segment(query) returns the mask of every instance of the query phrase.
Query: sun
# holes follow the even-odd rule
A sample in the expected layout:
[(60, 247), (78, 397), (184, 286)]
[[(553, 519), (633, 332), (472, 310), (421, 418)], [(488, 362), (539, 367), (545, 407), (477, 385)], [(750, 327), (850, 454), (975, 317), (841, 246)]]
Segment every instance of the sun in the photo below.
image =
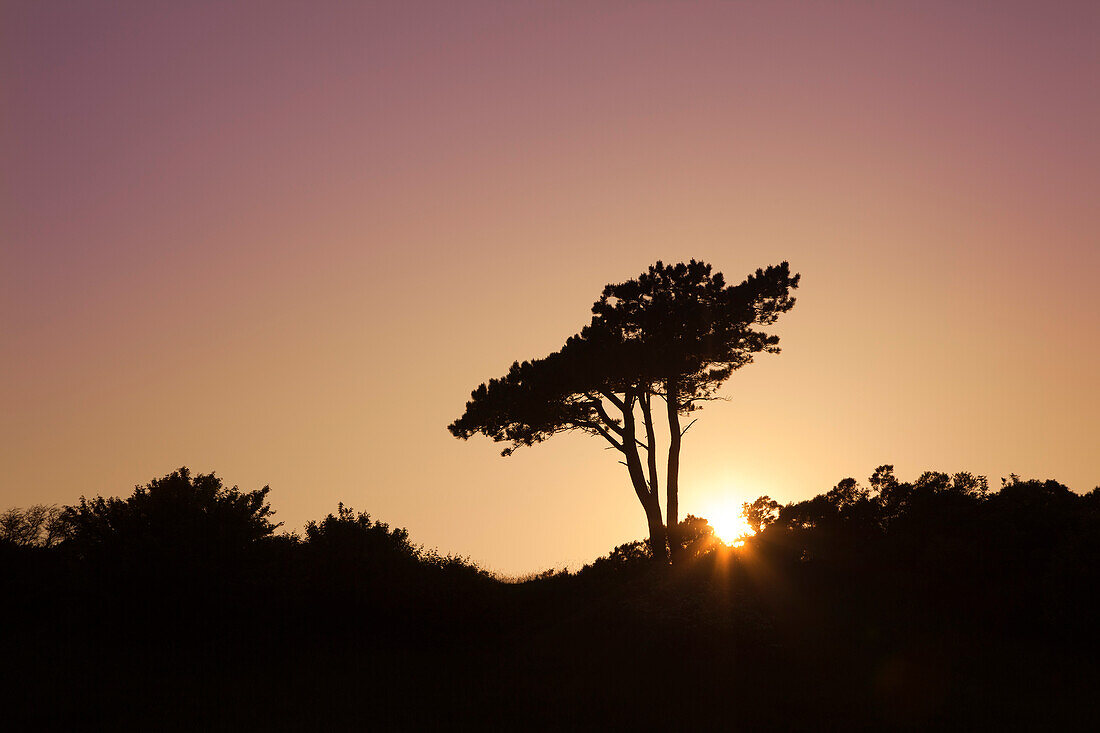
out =
[(743, 545), (745, 539), (756, 532), (742, 515), (740, 506), (732, 502), (726, 502), (713, 506), (708, 513), (704, 515), (714, 530), (716, 536), (726, 544), (736, 547)]

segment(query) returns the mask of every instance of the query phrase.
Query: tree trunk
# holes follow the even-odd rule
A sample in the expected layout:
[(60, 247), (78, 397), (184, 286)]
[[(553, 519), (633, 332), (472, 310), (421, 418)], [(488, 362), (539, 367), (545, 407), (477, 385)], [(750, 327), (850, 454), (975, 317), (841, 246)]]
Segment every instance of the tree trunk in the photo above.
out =
[(633, 393), (628, 393), (625, 400), (622, 445), (629, 474), (636, 493), (646, 513), (649, 528), (652, 557), (659, 564), (668, 564), (669, 560), (668, 544), (665, 528), (662, 523), (659, 496), (656, 491), (650, 491), (646, 481), (638, 450), (636, 439), (636, 423), (633, 410), (636, 397)]
[(674, 377), (666, 380), (666, 402), (670, 436), (666, 480), (667, 493), (666, 508), (667, 515), (666, 524), (670, 540), (669, 544), (672, 560), (675, 561), (681, 548), (678, 536), (678, 480), (679, 460), (682, 436), (679, 418), (679, 386)]
[(663, 523), (659, 506), (654, 502), (647, 509), (647, 515), (650, 537), (650, 545), (654, 562), (659, 565), (667, 565), (671, 562), (668, 549), (670, 544), (666, 529)]

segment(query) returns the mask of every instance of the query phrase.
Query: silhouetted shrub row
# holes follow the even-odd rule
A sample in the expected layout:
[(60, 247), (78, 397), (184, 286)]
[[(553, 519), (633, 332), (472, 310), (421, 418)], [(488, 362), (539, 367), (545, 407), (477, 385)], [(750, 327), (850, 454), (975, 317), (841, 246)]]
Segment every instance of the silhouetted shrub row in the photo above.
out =
[[(1025, 481), (1013, 476), (1003, 481), (1000, 491), (991, 492), (984, 477), (927, 472), (911, 483), (898, 481), (889, 465), (878, 467), (866, 488), (849, 477), (821, 496), (775, 509), (756, 517), (763, 529), (751, 544), (774, 562), (787, 561), (813, 565), (813, 573), (824, 580), (843, 578), (851, 585), (872, 589), (880, 597), (933, 615), (956, 628), (989, 628), (1000, 623), (1033, 624), (1040, 634), (1085, 632), (1092, 620), (1079, 612), (1090, 605), (1092, 592), (1100, 578), (1100, 488), (1080, 496), (1056, 481)], [(752, 506), (767, 505), (767, 496)]]
[(675, 567), (654, 563), (646, 540), (623, 545), (577, 572), (544, 572), (519, 583), (503, 583), (464, 560), (416, 547), (405, 532), (343, 506), (296, 534), (277, 533), (266, 487), (249, 493), (227, 488), (214, 476), (179, 471), (135, 490), (127, 499), (85, 499), (61, 510), (39, 507), (0, 514), (0, 583), (13, 619), (0, 630), (0, 656), (22, 703), (7, 710), (12, 721), (29, 714), (41, 727), (116, 727), (130, 723), (156, 728), (361, 727), (404, 729), (478, 727), (680, 729), (702, 725), (756, 729), (825, 728), (1036, 727), (1070, 730), (1095, 717), (1097, 576), (1100, 558), (1100, 489), (1079, 496), (1056, 482), (1009, 479), (993, 492), (983, 477), (929, 473), (903, 483), (884, 465), (863, 486), (849, 478), (815, 498), (783, 506), (764, 496), (744, 508), (758, 534), (731, 550), (716, 539), (705, 519), (689, 516), (671, 535), (683, 550)]

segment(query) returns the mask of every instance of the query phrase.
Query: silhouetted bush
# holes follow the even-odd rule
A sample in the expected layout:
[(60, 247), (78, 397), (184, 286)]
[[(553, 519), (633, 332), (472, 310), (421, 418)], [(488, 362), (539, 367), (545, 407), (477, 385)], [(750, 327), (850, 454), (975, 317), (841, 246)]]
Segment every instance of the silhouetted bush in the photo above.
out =
[(416, 548), (409, 542), (407, 529), (392, 529), (385, 523), (371, 520), (369, 514), (363, 512), (357, 513), (340, 503), (335, 515), (331, 513), (318, 522), (310, 521), (305, 528), (305, 540), (308, 546), (320, 556), (328, 558), (338, 558), (345, 561), (378, 565), (404, 561), (415, 562), (419, 559)]
[(271, 535), (278, 526), (268, 519), (275, 513), (266, 500), (270, 487), (243, 493), (236, 487), (227, 489), (214, 474), (194, 475), (185, 467), (143, 486), (137, 486), (128, 498), (81, 498), (78, 504), (65, 507), (62, 518), (67, 526), (65, 549), (81, 557), (162, 561), (187, 559), (199, 562), (212, 562), (240, 552)]

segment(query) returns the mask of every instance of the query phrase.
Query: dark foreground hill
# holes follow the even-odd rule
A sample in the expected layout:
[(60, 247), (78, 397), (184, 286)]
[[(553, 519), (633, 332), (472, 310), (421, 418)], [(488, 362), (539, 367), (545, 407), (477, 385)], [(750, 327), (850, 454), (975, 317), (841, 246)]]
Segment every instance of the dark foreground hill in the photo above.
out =
[(625, 546), (576, 574), (548, 574), (520, 584), (502, 583), (467, 563), (416, 548), (405, 533), (345, 509), (307, 526), (304, 537), (277, 536), (264, 511), (266, 492), (236, 493), (182, 471), (136, 491), (129, 499), (85, 502), (70, 509), (60, 543), (7, 539), (0, 548), (0, 592), (9, 617), (0, 634), (5, 702), (0, 717), (8, 730), (143, 729), (511, 729), (766, 730), (1093, 729), (1099, 722), (1095, 584), (1100, 553), (1100, 492), (1077, 495), (1055, 482), (1010, 481), (996, 493), (966, 475), (927, 474), (909, 485), (882, 471), (867, 490), (848, 480), (813, 500), (780, 508), (760, 501), (750, 513), (763, 530), (739, 549), (724, 548), (698, 519), (683, 524), (681, 561), (674, 567), (654, 567), (643, 542)]

